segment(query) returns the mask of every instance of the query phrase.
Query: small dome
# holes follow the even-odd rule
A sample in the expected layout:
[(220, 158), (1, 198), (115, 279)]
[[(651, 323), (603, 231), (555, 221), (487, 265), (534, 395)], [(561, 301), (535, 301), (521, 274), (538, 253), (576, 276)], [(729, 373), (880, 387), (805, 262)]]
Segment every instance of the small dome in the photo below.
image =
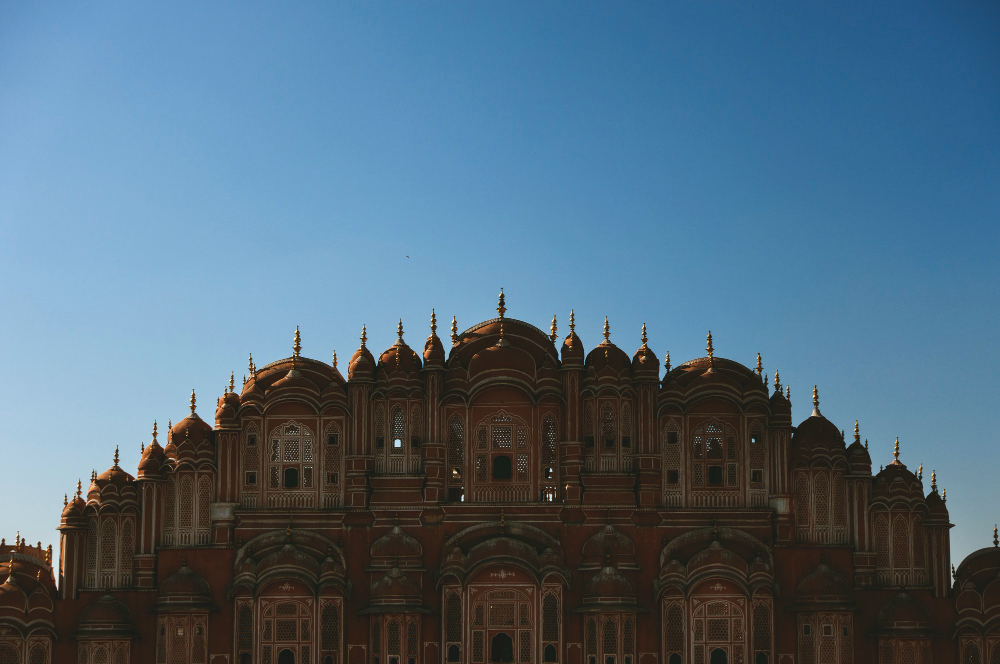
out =
[(73, 496), (64, 507), (62, 514), (62, 518), (70, 518), (82, 516), (85, 505), (85, 502), (79, 496)]
[(348, 380), (361, 379), (369, 379), (373, 377), (374, 371), (376, 365), (374, 357), (364, 344), (364, 339), (362, 344), (352, 356), (349, 362), (348, 369)]
[(846, 604), (852, 602), (853, 594), (852, 588), (845, 578), (824, 563), (821, 563), (815, 570), (803, 578), (796, 588), (796, 599), (798, 603)]
[(852, 472), (859, 474), (870, 474), (871, 470), (871, 459), (868, 450), (856, 439), (847, 449), (848, 460)]
[(626, 353), (608, 340), (606, 340), (590, 351), (586, 358), (585, 364), (588, 369), (598, 374), (609, 370), (619, 375), (631, 373), (631, 362)]
[(925, 631), (930, 629), (931, 623), (927, 611), (921, 604), (906, 593), (901, 593), (887, 602), (880, 610), (877, 618), (876, 627), (880, 632), (902, 632)]
[(156, 475), (160, 473), (166, 460), (165, 451), (155, 439), (144, 450), (138, 466), (138, 474), (140, 478), (149, 475)]
[(127, 607), (114, 597), (110, 595), (104, 595), (85, 608), (80, 618), (76, 636), (100, 636), (104, 637), (123, 636), (132, 636), (133, 630), (130, 613)]
[[(638, 378), (648, 378), (654, 380), (659, 380), (659, 360), (653, 351), (644, 343), (636, 352), (632, 360), (632, 367), (633, 375)], [(645, 325), (643, 328), (643, 334), (645, 337)]]
[(210, 596), (210, 590), (207, 582), (190, 568), (185, 561), (179, 569), (164, 580), (161, 585), (159, 591), (161, 596), (206, 597)]
[(423, 355), (424, 361), (426, 366), (443, 366), (446, 358), (446, 355), (441, 340), (435, 332), (430, 335), (427, 339), (424, 346)]
[(196, 442), (204, 439), (210, 437), (213, 431), (213, 427), (199, 417), (196, 412), (192, 412), (191, 414), (173, 425), (170, 431), (170, 440), (175, 442), (185, 439), (189, 437)]
[(950, 517), (945, 502), (935, 488), (932, 488), (931, 492), (927, 495), (925, 500), (928, 511), (928, 517), (927, 522), (949, 523)]
[(924, 501), (922, 482), (907, 467), (896, 459), (888, 464), (876, 475), (872, 495), (876, 499), (881, 499), (888, 502), (899, 499), (907, 501)]
[(399, 559), (420, 558), (422, 554), (422, 547), (416, 539), (402, 531), (398, 525), (394, 525), (390, 531), (375, 541), (371, 546), (370, 552), (372, 557), (399, 558)]
[(800, 424), (796, 429), (791, 441), (792, 457), (807, 458), (817, 454), (828, 454), (845, 450), (845, 444), (840, 431), (836, 426), (819, 413), (818, 409), (815, 409), (812, 415)]
[(561, 357), (564, 364), (574, 365), (583, 364), (585, 357), (583, 343), (572, 328), (570, 332), (566, 337), (563, 342), (561, 349)]
[(397, 567), (393, 567), (383, 576), (371, 584), (371, 599), (374, 604), (379, 600), (386, 601), (414, 600), (419, 598), (421, 594), (420, 586), (416, 581), (404, 573)]
[(784, 423), (791, 424), (791, 405), (787, 398), (779, 391), (776, 390), (769, 398), (772, 421), (776, 423)]
[(590, 579), (586, 583), (584, 587), (584, 598), (634, 598), (634, 587), (631, 581), (609, 563)]
[(381, 377), (388, 377), (400, 374), (406, 377), (414, 376), (421, 368), (421, 361), (419, 357), (403, 340), (401, 335), (395, 344), (381, 354), (378, 361), (377, 370)]

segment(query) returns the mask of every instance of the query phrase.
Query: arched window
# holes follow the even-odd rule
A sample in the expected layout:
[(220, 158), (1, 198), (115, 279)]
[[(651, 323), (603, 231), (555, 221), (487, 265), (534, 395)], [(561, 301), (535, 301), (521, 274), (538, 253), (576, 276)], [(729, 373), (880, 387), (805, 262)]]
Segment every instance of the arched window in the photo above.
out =
[(324, 468), (323, 487), (324, 495), (323, 499), (324, 507), (340, 507), (340, 492), (342, 484), (342, 474), (341, 470), (343, 453), (342, 434), (339, 425), (335, 423), (329, 423), (325, 432), (326, 445), (323, 450), (323, 458)]
[(422, 419), (420, 406), (415, 404), (411, 407), (410, 424), (410, 439), (412, 447), (419, 447), (422, 436)]
[[(291, 421), (274, 429), (271, 434), (270, 479), (270, 488), (274, 489), (291, 490), (312, 489), (314, 480), (315, 447), (312, 431), (297, 422)], [(281, 500), (280, 495), (269, 499), (273, 505), (276, 500)]]
[(597, 628), (595, 619), (589, 618), (587, 621), (585, 631), (585, 647), (587, 658), (587, 664), (596, 664), (597, 648)]
[(585, 402), (584, 409), (584, 440), (586, 448), (593, 448), (595, 444), (594, 417), (594, 409), (593, 402), (589, 399)]
[(894, 569), (898, 572), (909, 569), (909, 550), (910, 540), (907, 525), (907, 518), (903, 515), (896, 515), (893, 521), (892, 528), (892, 556)]
[(507, 455), (498, 455), (493, 458), (492, 478), (495, 480), (510, 480), (513, 474), (511, 457)]
[(129, 517), (124, 519), (122, 523), (121, 542), (120, 565), (120, 587), (127, 587), (131, 585), (134, 545), (134, 523), (132, 518)]
[(461, 658), (462, 626), (462, 607), (460, 591), (454, 590), (447, 595), (446, 604), (446, 614), (445, 635), (447, 647), (447, 661), (452, 662), (459, 662)]
[(87, 554), (86, 553), (87, 586), (93, 588), (97, 587), (97, 571), (99, 538), (97, 521), (96, 517), (91, 517), (88, 521)]
[(810, 523), (809, 495), (808, 482), (807, 476), (805, 472), (798, 472), (795, 477), (794, 484), (794, 504), (796, 519), (796, 524), (800, 531), (804, 530), (808, 531)]
[(886, 585), (889, 581), (888, 571), (890, 562), (889, 559), (889, 531), (888, 520), (885, 514), (877, 513), (874, 520), (873, 537), (877, 568), (879, 572), (880, 581)]
[(977, 643), (967, 642), (963, 650), (962, 657), (962, 664), (982, 664), (980, 649)]
[(665, 614), (665, 637), (666, 651), (677, 654), (678, 659), (683, 651), (684, 640), (683, 617), (683, 613), (680, 604), (676, 603), (671, 603), (667, 608)]
[(210, 543), (210, 507), (212, 500), (212, 482), (210, 477), (203, 475), (198, 482), (198, 520), (197, 524), (198, 532), (197, 542), (200, 544), (206, 544)]
[(377, 404), (375, 412), (375, 424), (374, 428), (375, 432), (375, 438), (376, 450), (383, 450), (385, 446), (385, 429), (386, 425), (385, 410), (384, 406), (381, 404)]
[[(244, 434), (243, 457), (243, 478), (244, 492), (256, 492), (259, 486), (258, 481), (258, 474), (260, 470), (260, 445), (258, 441), (258, 430), (254, 424), (250, 424)], [(251, 507), (257, 506), (252, 499), (244, 498), (244, 505)]]
[[(705, 489), (718, 492), (724, 490), (731, 492), (739, 487), (738, 452), (735, 428), (718, 420), (712, 420), (700, 426), (696, 427), (692, 433), (692, 486), (697, 489)], [(696, 501), (696, 505), (702, 504)]]
[(464, 497), (465, 452), (464, 431), (464, 424), (462, 418), (456, 414), (449, 419), (448, 426), (448, 466), (449, 500), (453, 502), (461, 501)]
[(117, 586), (116, 580), (117, 576), (116, 571), (116, 553), (119, 547), (117, 539), (117, 529), (115, 521), (111, 518), (105, 518), (102, 525), (101, 534), (101, 585), (106, 588), (111, 588)]
[(332, 601), (325, 601), (321, 610), (321, 649), (325, 652), (335, 652), (340, 650), (340, 614), (338, 604)]
[(398, 405), (393, 407), (391, 414), (391, 424), (392, 430), (391, 441), (391, 450), (393, 454), (402, 454), (405, 437), (405, 425), (402, 408)]
[(611, 403), (604, 403), (601, 408), (601, 453), (613, 453), (617, 446), (617, 440), (616, 421), (614, 409)]

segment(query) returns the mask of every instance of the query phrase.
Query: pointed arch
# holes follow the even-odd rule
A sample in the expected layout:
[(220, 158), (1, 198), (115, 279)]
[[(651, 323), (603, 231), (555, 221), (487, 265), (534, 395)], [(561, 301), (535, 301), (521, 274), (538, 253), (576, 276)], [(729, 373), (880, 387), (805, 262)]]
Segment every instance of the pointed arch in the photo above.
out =
[(410, 411), (410, 439), (418, 445), (423, 436), (422, 417), (420, 404), (412, 404)]
[(116, 586), (117, 551), (119, 547), (117, 537), (117, 525), (114, 517), (106, 517), (101, 526), (100, 569), (100, 582), (102, 587), (109, 588)]
[(134, 520), (130, 517), (125, 517), (122, 522), (120, 565), (120, 587), (126, 587), (131, 586), (134, 546)]

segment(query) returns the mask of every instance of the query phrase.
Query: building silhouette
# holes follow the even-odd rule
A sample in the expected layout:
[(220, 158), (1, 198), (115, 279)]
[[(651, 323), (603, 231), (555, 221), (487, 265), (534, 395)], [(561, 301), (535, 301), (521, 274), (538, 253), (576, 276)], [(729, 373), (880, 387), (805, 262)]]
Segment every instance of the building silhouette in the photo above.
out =
[(257, 369), (251, 359), (241, 392), (231, 385), (218, 401), (213, 426), (199, 417), (193, 392), (189, 414), (145, 446), (135, 477), (115, 463), (69, 499), (61, 516), (59, 556), (19, 540), (0, 548), (0, 664), (64, 662), (83, 664), (293, 664), (487, 664), (720, 664), (935, 663), (1000, 664), (1000, 551), (995, 542), (951, 568), (946, 496), (901, 462), (898, 441), (894, 460), (876, 472), (855, 423), (853, 442), (821, 414), (815, 389), (811, 415), (794, 427), (788, 395), (775, 371), (772, 389), (758, 357), (756, 369), (715, 356), (710, 333), (706, 356), (664, 369), (643, 336), (632, 358), (612, 342), (607, 321), (602, 342), (587, 353), (571, 319), (566, 338), (507, 317), (501, 293), (498, 317), (441, 340), (434, 318), (421, 354), (406, 345), (401, 322), (396, 343), (376, 359), (362, 339), (343, 376), (337, 365), (303, 357), (297, 329), (292, 356)]

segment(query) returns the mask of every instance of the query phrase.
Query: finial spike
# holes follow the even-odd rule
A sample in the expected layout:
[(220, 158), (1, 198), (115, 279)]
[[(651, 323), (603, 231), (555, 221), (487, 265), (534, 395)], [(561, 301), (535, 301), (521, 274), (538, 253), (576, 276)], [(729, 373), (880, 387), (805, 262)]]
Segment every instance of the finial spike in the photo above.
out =
[(869, 449), (869, 445), (867, 437), (865, 440), (865, 448), (867, 452)]
[(554, 343), (557, 338), (557, 319), (554, 313), (550, 327), (550, 340)]
[(571, 335), (575, 330), (575, 314), (573, 309), (571, 309), (569, 327)]
[(459, 340), (458, 336), (458, 332), (457, 321), (454, 315), (451, 324), (451, 337), (453, 345), (457, 345)]
[(154, 442), (157, 440), (157, 432), (158, 428), (156, 419), (154, 422), (152, 433), (152, 438)]
[(119, 448), (116, 444), (113, 461), (114, 461), (114, 467), (117, 468), (119, 464)]
[(859, 425), (858, 420), (856, 420), (854, 428), (854, 441), (859, 444), (860, 444), (860, 440)]
[(998, 539), (998, 527), (995, 523), (993, 533), (993, 543), (994, 547), (1000, 547), (1000, 539)]
[(399, 341), (402, 341), (403, 337), (403, 326), (400, 318), (398, 322), (397, 329), (397, 334)]
[(432, 308), (431, 321), (431, 328), (432, 336), (436, 336), (437, 325), (436, 320), (436, 314), (434, 308)]
[(765, 390), (769, 389), (769, 378), (767, 373), (765, 371), (764, 376), (764, 382)]
[(945, 502), (946, 502), (946, 489), (942, 489), (942, 501)]
[(605, 317), (603, 332), (605, 343), (610, 343), (610, 329), (607, 315)]
[(82, 494), (82, 482), (79, 478), (78, 480), (76, 494), (76, 498), (80, 498)]
[(190, 400), (190, 405), (191, 413), (195, 415), (196, 407), (196, 398), (195, 391), (196, 390), (192, 389)]
[(235, 379), (234, 372), (231, 371), (231, 375), (229, 385), (229, 392), (235, 392)]
[(755, 371), (759, 377), (763, 376), (762, 375), (762, 371), (763, 371), (761, 354), (758, 351), (756, 361), (756, 367)]
[(707, 336), (707, 344), (706, 348), (710, 362), (710, 363), (714, 363), (714, 351), (712, 334), (710, 329)]
[(367, 326), (363, 324), (363, 326), (362, 333), (360, 338), (361, 342), (361, 344), (360, 348), (365, 348), (367, 340), (366, 327)]
[(670, 355), (669, 351), (666, 351), (665, 360), (665, 374), (669, 373), (671, 366)]
[(818, 386), (814, 384), (813, 397), (813, 402), (814, 408), (818, 410), (819, 406)]
[(936, 492), (937, 490), (936, 474), (936, 470), (932, 469), (931, 480), (931, 488), (932, 492)]
[(918, 471), (917, 475), (918, 479), (922, 481), (923, 467), (921, 462), (918, 467)]
[(248, 362), (248, 372), (251, 378), (252, 379), (256, 379), (256, 370), (252, 356), (250, 352)]
[(68, 494), (64, 494), (64, 506), (65, 508), (68, 504)]
[(338, 363), (336, 350), (334, 350), (332, 354), (332, 367), (337, 370), (337, 367)]
[(774, 384), (776, 393), (781, 395), (781, 387), (779, 371), (777, 369), (775, 372)]
[(894, 462), (898, 463), (899, 459), (900, 449), (899, 441), (897, 436), (895, 440), (894, 451)]
[(296, 326), (294, 337), (293, 350), (293, 358), (297, 358), (300, 356), (301, 346), (301, 338), (299, 330), (299, 326)]
[(505, 302), (505, 295), (501, 286), (498, 301), (497, 311), (499, 315), (499, 334), (500, 340), (497, 345), (506, 345), (504, 338), (504, 316), (506, 311)]
[(647, 341), (648, 343), (646, 325), (644, 322), (642, 325), (641, 339), (642, 345), (642, 349), (647, 349)]

